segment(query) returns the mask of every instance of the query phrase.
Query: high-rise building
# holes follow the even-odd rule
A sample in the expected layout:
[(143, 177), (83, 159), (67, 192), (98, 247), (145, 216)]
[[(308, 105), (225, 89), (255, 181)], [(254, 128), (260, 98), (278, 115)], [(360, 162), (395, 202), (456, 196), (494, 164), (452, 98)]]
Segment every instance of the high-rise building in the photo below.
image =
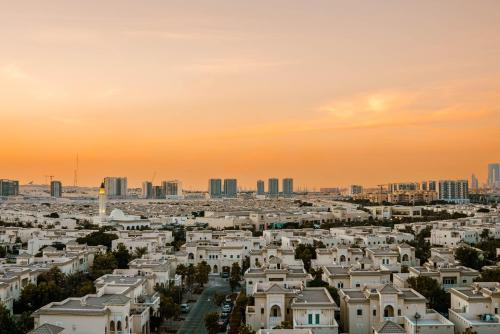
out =
[(492, 188), (500, 186), (500, 164), (498, 163), (492, 163), (488, 165), (488, 185), (491, 189)]
[(257, 189), (256, 194), (259, 195), (265, 195), (265, 184), (264, 180), (258, 180), (257, 183)]
[(228, 198), (236, 198), (237, 196), (237, 180), (235, 179), (224, 179), (224, 196)]
[(172, 180), (168, 181), (163, 181), (162, 184), (163, 191), (167, 198), (168, 197), (178, 197), (182, 196), (182, 182), (178, 180)]
[(444, 201), (456, 203), (466, 203), (469, 201), (468, 196), (469, 192), (468, 187), (468, 180), (440, 180), (438, 184), (438, 199)]
[(152, 191), (152, 198), (155, 199), (165, 199), (165, 195), (163, 189), (163, 187), (158, 185), (159, 186), (154, 186), (153, 184)]
[(50, 191), (51, 197), (55, 197), (58, 198), (62, 197), (62, 183), (59, 181), (51, 181), (50, 186)]
[(273, 198), (278, 197), (279, 193), (279, 180), (276, 178), (269, 178), (268, 183), (268, 196)]
[(416, 182), (409, 182), (411, 183), (405, 182), (407, 183), (392, 183), (388, 185), (389, 192), (404, 191), (414, 191), (419, 190), (419, 184)]
[(222, 196), (222, 183), (221, 179), (210, 179), (209, 182), (209, 196), (212, 198), (221, 198)]
[(144, 181), (142, 184), (142, 198), (149, 199), (153, 198), (153, 186), (152, 182), (148, 181)]
[(479, 188), (479, 183), (478, 179), (475, 174), (472, 174), (471, 179), (471, 189), (474, 190), (478, 190)]
[(106, 193), (108, 198), (126, 198), (127, 194), (127, 178), (125, 177), (106, 177), (104, 180), (105, 190), (106, 188)]
[(102, 182), (98, 193), (99, 207), (99, 218), (100, 222), (105, 222), (106, 220), (106, 205), (107, 199), (106, 190), (104, 182)]
[(284, 178), (282, 181), (282, 188), (283, 196), (285, 197), (289, 197), (293, 196), (294, 192), (293, 185), (293, 179), (291, 178)]
[(350, 194), (351, 196), (354, 195), (362, 194), (363, 192), (363, 187), (360, 185), (351, 185), (350, 188)]
[(421, 186), (421, 190), (428, 191), (437, 191), (436, 181), (422, 181)]
[(15, 196), (19, 195), (19, 181), (15, 180), (0, 179), (0, 196)]

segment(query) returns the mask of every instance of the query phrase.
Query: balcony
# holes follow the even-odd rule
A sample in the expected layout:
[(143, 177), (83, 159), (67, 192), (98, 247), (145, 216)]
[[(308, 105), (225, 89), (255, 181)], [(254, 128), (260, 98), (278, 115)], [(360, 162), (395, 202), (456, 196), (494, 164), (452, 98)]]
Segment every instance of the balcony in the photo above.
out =
[(269, 328), (273, 328), (277, 326), (281, 325), (282, 321), (283, 323), (283, 318), (279, 316), (277, 317), (271, 317), (273, 316), (269, 317), (269, 322), (268, 326)]

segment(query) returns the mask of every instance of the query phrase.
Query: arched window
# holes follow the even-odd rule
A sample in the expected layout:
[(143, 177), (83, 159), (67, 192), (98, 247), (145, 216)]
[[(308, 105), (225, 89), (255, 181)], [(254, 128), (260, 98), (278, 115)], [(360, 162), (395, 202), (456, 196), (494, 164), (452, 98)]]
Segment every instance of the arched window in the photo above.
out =
[(279, 306), (277, 305), (275, 305), (271, 307), (271, 316), (274, 317), (281, 317), (281, 310)]
[(113, 332), (111, 333), (115, 332), (115, 324), (113, 320), (111, 320), (110, 323), (110, 332)]
[(340, 262), (345, 262), (346, 260), (346, 259), (345, 255), (341, 255), (340, 258)]
[(117, 321), (117, 331), (121, 332), (122, 330), (122, 325), (121, 321)]
[(406, 254), (404, 254), (402, 258), (402, 261), (408, 261), (409, 259), (408, 255)]
[(194, 254), (193, 253), (189, 253), (188, 255), (188, 259), (193, 260), (194, 258)]
[(128, 327), (128, 316), (126, 316), (125, 321), (125, 329), (129, 328)]
[(384, 309), (384, 317), (394, 317), (394, 310), (392, 306), (391, 305), (387, 305)]

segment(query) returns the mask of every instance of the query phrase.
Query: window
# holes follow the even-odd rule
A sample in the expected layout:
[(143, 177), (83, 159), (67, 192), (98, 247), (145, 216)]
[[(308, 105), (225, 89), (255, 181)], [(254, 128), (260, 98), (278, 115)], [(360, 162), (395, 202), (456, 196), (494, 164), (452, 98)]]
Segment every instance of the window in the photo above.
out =
[(398, 309), (398, 316), (401, 316), (401, 309)]
[(251, 285), (254, 283), (251, 281), (249, 281), (248, 284)]
[(308, 324), (313, 324), (313, 314), (308, 314)]
[(261, 314), (264, 314), (264, 308), (261, 308)]
[(357, 310), (357, 315), (360, 316), (362, 316), (362, 310), (360, 309)]
[(377, 314), (376, 309), (374, 309), (372, 313), (373, 313), (373, 316), (376, 316), (376, 312)]
[(315, 317), (316, 322), (314, 323), (319, 324), (320, 322), (320, 314), (316, 314)]

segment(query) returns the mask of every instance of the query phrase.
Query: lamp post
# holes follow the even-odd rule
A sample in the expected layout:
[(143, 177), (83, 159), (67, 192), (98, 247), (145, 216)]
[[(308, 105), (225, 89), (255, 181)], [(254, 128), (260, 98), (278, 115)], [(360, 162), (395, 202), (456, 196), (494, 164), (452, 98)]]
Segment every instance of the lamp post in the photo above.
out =
[(418, 334), (418, 321), (421, 317), (421, 316), (417, 311), (414, 316), (415, 320), (415, 333)]

